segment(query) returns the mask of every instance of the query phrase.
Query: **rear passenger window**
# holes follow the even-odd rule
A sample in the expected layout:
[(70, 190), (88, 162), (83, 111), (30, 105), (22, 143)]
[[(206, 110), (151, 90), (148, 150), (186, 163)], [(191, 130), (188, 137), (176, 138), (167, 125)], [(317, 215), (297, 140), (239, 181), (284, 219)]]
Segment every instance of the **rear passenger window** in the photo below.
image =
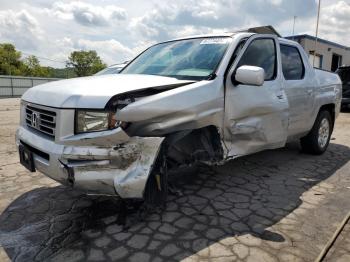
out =
[(296, 80), (303, 79), (305, 70), (299, 50), (295, 47), (281, 44), (280, 46), (282, 59), (282, 69), (284, 77), (287, 80)]

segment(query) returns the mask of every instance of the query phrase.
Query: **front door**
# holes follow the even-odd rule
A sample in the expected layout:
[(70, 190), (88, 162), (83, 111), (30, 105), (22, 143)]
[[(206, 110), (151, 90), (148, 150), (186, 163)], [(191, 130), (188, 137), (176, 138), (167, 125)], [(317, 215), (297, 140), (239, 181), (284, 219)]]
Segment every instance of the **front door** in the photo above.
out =
[[(288, 103), (286, 95), (281, 85), (281, 75), (278, 61), (280, 61), (278, 40), (277, 37), (269, 35), (252, 36), (248, 39), (229, 72), (225, 81), (225, 138), (228, 143), (228, 157), (235, 157), (252, 153), (266, 149), (278, 148), (284, 146), (287, 138), (288, 118)], [(263, 68), (265, 72), (265, 83), (261, 86), (255, 86), (236, 83), (234, 77), (236, 69), (244, 65), (257, 66)]]

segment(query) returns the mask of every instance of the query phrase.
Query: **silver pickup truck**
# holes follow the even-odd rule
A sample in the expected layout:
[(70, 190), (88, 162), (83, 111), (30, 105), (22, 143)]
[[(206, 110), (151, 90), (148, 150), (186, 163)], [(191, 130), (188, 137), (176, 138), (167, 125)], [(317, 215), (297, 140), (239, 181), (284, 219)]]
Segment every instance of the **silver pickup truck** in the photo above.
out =
[(165, 199), (167, 194), (168, 176), (172, 170), (201, 163), (216, 165), (238, 157), (264, 150), (284, 147), (288, 141), (300, 140), (302, 149), (310, 154), (322, 154), (328, 146), (335, 120), (340, 112), (342, 82), (336, 74), (315, 69), (309, 64), (307, 55), (299, 44), (273, 35), (239, 32), (235, 33), (192, 37), (163, 42), (150, 47), (127, 64), (120, 74), (95, 76), (52, 82), (31, 88), (23, 96), (21, 102), (21, 118), (16, 137), (21, 163), (31, 171), (37, 170), (59, 182), (91, 193), (118, 196), (124, 199), (142, 199), (151, 202)]

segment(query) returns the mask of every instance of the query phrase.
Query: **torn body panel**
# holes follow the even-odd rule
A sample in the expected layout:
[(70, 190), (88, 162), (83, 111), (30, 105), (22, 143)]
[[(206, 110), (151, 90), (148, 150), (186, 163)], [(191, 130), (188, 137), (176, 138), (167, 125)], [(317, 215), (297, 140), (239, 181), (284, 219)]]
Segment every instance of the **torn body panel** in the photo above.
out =
[(36, 169), (53, 179), (65, 185), (69, 185), (85, 191), (89, 193), (119, 196), (123, 198), (142, 198), (146, 183), (159, 150), (164, 138), (156, 137), (149, 137), (145, 138), (133, 137), (119, 144), (110, 144), (108, 139), (104, 147), (94, 145), (93, 139), (89, 140), (85, 140), (86, 144), (74, 145), (61, 145), (40, 136), (35, 135), (25, 128), (21, 127), (17, 130), (16, 137), (16, 145), (29, 145), (37, 151), (43, 153), (48, 156), (44, 158), (38, 154), (34, 154), (34, 161)]
[(220, 126), (222, 121), (223, 115), (224, 96), (222, 87), (219, 83), (223, 80), (219, 78), (211, 81), (203, 81), (184, 86), (144, 98), (128, 105), (118, 112), (117, 110), (116, 119), (133, 123), (126, 131), (131, 136), (161, 136), (183, 130), (188, 130), (197, 129), (211, 125)]
[(130, 138), (120, 127), (112, 130), (98, 132), (86, 133), (71, 135), (67, 136), (63, 138), (64, 145), (79, 146), (89, 145), (94, 146), (99, 146), (103, 147), (107, 145), (111, 145), (115, 144), (117, 145), (125, 142), (129, 140)]
[(63, 154), (63, 158), (68, 162), (68, 167), (73, 167), (75, 176), (75, 184), (76, 186), (93, 193), (99, 193), (104, 192), (111, 195), (116, 194), (123, 198), (142, 198), (146, 183), (161, 145), (163, 138), (142, 138), (134, 137), (128, 142), (112, 148), (105, 149), (104, 153), (98, 147), (95, 152), (88, 151), (95, 158), (107, 158), (96, 162), (92, 160), (80, 166), (75, 164), (75, 160), (89, 155), (84, 148), (79, 152), (75, 151), (72, 155), (72, 148), (66, 148)]

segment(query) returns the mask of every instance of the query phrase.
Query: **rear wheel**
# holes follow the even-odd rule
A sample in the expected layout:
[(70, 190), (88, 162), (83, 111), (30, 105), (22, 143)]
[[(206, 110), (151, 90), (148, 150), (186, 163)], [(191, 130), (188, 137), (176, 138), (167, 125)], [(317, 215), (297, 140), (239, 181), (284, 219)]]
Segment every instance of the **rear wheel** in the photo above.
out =
[(329, 143), (333, 128), (333, 121), (331, 115), (328, 111), (320, 111), (317, 117), (313, 127), (307, 136), (303, 137), (300, 141), (301, 141), (301, 145), (304, 152), (317, 155), (323, 154), (326, 150), (329, 144)]

